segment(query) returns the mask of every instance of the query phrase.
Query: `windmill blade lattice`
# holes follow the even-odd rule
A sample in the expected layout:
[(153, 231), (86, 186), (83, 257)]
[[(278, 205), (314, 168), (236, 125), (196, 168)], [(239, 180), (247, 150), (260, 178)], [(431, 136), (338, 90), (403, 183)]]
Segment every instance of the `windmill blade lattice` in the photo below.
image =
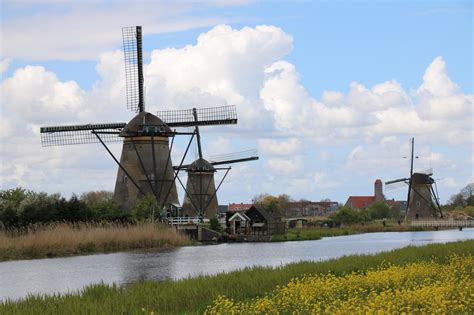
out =
[(43, 147), (81, 144), (100, 143), (100, 142), (94, 132), (100, 135), (101, 139), (105, 142), (120, 142), (124, 140), (119, 137), (119, 132), (127, 123), (105, 123), (103, 124), (95, 124), (77, 125), (61, 126), (41, 127), (40, 131), (41, 135), (41, 142)]
[(125, 63), (126, 90), (127, 108), (136, 113), (144, 111), (144, 89), (143, 66), (142, 39), (142, 33), (141, 26), (136, 26), (132, 27), (126, 27), (122, 29), (123, 44)]
[(235, 105), (229, 105), (220, 107), (198, 108), (196, 110), (197, 116), (197, 120), (195, 119), (193, 109), (179, 110), (174, 110), (158, 111), (157, 116), (161, 118), (169, 127), (184, 127), (207, 126), (212, 125), (235, 124), (237, 123), (237, 113)]

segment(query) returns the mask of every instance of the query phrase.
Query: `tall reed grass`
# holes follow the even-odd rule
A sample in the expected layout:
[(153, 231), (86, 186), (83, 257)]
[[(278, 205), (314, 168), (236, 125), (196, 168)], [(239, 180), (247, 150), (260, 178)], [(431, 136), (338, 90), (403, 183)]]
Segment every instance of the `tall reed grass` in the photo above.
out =
[(148, 223), (140, 224), (105, 223), (58, 223), (46, 225), (33, 225), (21, 230), (5, 231), (0, 231), (0, 260), (61, 256), (81, 254), (96, 252), (106, 252), (135, 249), (160, 248), (167, 248), (189, 244), (190, 240), (185, 236), (166, 226)]
[(239, 271), (224, 273), (213, 276), (204, 276), (176, 281), (157, 282), (153, 281), (140, 282), (128, 287), (122, 287), (100, 284), (87, 287), (80, 292), (53, 296), (29, 296), (19, 301), (13, 301), (7, 300), (0, 304), (0, 314), (149, 314), (153, 313), (158, 314), (191, 314), (202, 313), (209, 304), (220, 295), (224, 295), (235, 300), (244, 301), (260, 296), (272, 290), (278, 285), (285, 285), (293, 278), (308, 274), (326, 274), (330, 272), (336, 276), (348, 274), (354, 271), (362, 272), (388, 262), (394, 265), (402, 266), (413, 262), (430, 261), (434, 258), (439, 264), (448, 263), (452, 254), (459, 254), (474, 255), (474, 240), (465, 241), (443, 244), (433, 244), (421, 247), (408, 247), (374, 255), (349, 256), (322, 262), (303, 262), (275, 268), (265, 267), (246, 268)]

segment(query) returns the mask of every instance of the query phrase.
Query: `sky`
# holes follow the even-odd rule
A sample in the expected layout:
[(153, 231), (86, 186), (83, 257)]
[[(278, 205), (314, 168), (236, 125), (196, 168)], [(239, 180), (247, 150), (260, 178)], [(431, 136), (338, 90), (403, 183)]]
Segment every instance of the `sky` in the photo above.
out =
[[(258, 194), (287, 194), (296, 199), (321, 200), (327, 198), (344, 203), (350, 195), (373, 195), (373, 184), (377, 177), (385, 181), (409, 176), (410, 138), (415, 137), (415, 171), (433, 170), (442, 204), (473, 180), (474, 161), (473, 6), (472, 1), (219, 1), (193, 2), (125, 1), (7, 0), (1, 2), (0, 57), (0, 189), (20, 187), (68, 196), (89, 191), (114, 189), (117, 166), (100, 144), (41, 148), (40, 126), (117, 122), (126, 122), (134, 116), (126, 107), (121, 27), (141, 24), (143, 28), (146, 111), (228, 105), (237, 105), (238, 125), (201, 128), (205, 157), (256, 148), (260, 160), (233, 165), (218, 194), (219, 203), (249, 202)], [(176, 142), (171, 156), (175, 164), (179, 162), (188, 140), (184, 137)], [(408, 190), (404, 185), (383, 191), (387, 198), (404, 199)], [(112, 144), (111, 150), (120, 157), (121, 144)], [(188, 162), (197, 156), (193, 145)], [(217, 173), (217, 183), (223, 174)]]

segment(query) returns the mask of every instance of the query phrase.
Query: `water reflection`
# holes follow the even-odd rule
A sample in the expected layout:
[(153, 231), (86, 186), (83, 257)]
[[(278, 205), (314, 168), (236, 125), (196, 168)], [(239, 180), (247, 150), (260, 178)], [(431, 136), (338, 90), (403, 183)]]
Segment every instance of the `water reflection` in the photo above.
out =
[(184, 247), (171, 251), (164, 252), (118, 253), (62, 258), (16, 261), (4, 262), (0, 263), (0, 301), (9, 298), (19, 298), (31, 293), (47, 294), (74, 291), (93, 283), (107, 283), (128, 284), (138, 281), (148, 279), (161, 281), (168, 278), (176, 279), (203, 274), (213, 274), (225, 271), (230, 271), (256, 265), (277, 266), (304, 260), (324, 260), (352, 254), (367, 254), (390, 250), (410, 245), (420, 245), (436, 242), (446, 242), (464, 239), (474, 239), (474, 229), (465, 229), (461, 231), (456, 230), (444, 231), (375, 233), (327, 238), (315, 241), (271, 243), (247, 243)]

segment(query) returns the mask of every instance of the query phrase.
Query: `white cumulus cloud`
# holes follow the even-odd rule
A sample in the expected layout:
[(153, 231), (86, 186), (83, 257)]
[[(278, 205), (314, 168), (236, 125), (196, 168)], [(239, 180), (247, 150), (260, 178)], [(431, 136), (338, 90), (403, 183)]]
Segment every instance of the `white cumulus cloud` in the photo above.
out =
[(282, 155), (287, 156), (296, 154), (299, 152), (301, 145), (300, 139), (296, 138), (291, 138), (285, 141), (281, 141), (274, 139), (263, 138), (259, 140), (259, 147), (262, 153), (266, 155)]
[[(348, 175), (349, 180), (361, 175), (371, 180), (380, 177), (387, 179), (404, 176), (407, 170), (405, 156), (409, 153), (408, 138), (415, 135), (426, 165), (440, 169), (449, 166), (457, 182), (467, 180), (464, 164), (471, 159), (463, 155), (458, 158), (442, 152), (439, 148), (473, 145), (472, 110), (473, 95), (464, 93), (449, 78), (445, 61), (439, 56), (428, 66), (421, 85), (408, 92), (393, 78), (369, 87), (356, 81), (350, 84), (347, 94), (328, 88), (320, 98), (311, 94), (302, 83), (296, 66), (284, 59), (293, 47), (293, 37), (277, 26), (265, 25), (236, 29), (226, 25), (219, 25), (197, 37), (197, 43), (178, 48), (157, 49), (150, 52), (151, 62), (145, 65), (146, 109), (150, 111), (236, 104), (240, 124), (202, 130), (207, 144), (205, 148), (210, 155), (237, 151), (242, 141), (251, 141), (260, 148), (260, 161), (236, 166), (229, 178), (230, 182), (240, 183), (244, 179), (250, 182), (241, 185), (247, 191), (275, 186), (275, 191), (284, 192), (290, 181), (298, 194), (317, 193), (317, 187), (335, 187), (343, 181), (338, 179)], [(75, 81), (62, 81), (52, 72), (40, 66), (27, 66), (16, 69), (12, 75), (1, 82), (1, 113), (0, 130), (3, 137), (1, 149), (3, 167), (0, 171), (2, 185), (32, 183), (38, 187), (47, 187), (45, 178), (52, 178), (55, 187), (67, 186), (68, 181), (78, 178), (73, 187), (78, 192), (102, 185), (113, 186), (116, 168), (99, 146), (66, 147), (41, 149), (37, 127), (50, 124), (128, 121), (133, 115), (125, 109), (125, 87), (122, 53), (116, 49), (100, 54), (96, 68), (100, 78), (89, 91), (84, 91)], [(341, 147), (346, 157), (339, 166), (324, 170), (319, 167), (319, 161), (329, 164), (339, 154), (325, 148)], [(101, 178), (89, 185), (84, 173), (86, 169)], [(235, 170), (245, 170), (246, 175), (234, 176)], [(8, 131), (15, 127), (15, 134)], [(114, 152), (121, 152), (118, 145)], [(183, 152), (177, 146), (176, 152)]]

